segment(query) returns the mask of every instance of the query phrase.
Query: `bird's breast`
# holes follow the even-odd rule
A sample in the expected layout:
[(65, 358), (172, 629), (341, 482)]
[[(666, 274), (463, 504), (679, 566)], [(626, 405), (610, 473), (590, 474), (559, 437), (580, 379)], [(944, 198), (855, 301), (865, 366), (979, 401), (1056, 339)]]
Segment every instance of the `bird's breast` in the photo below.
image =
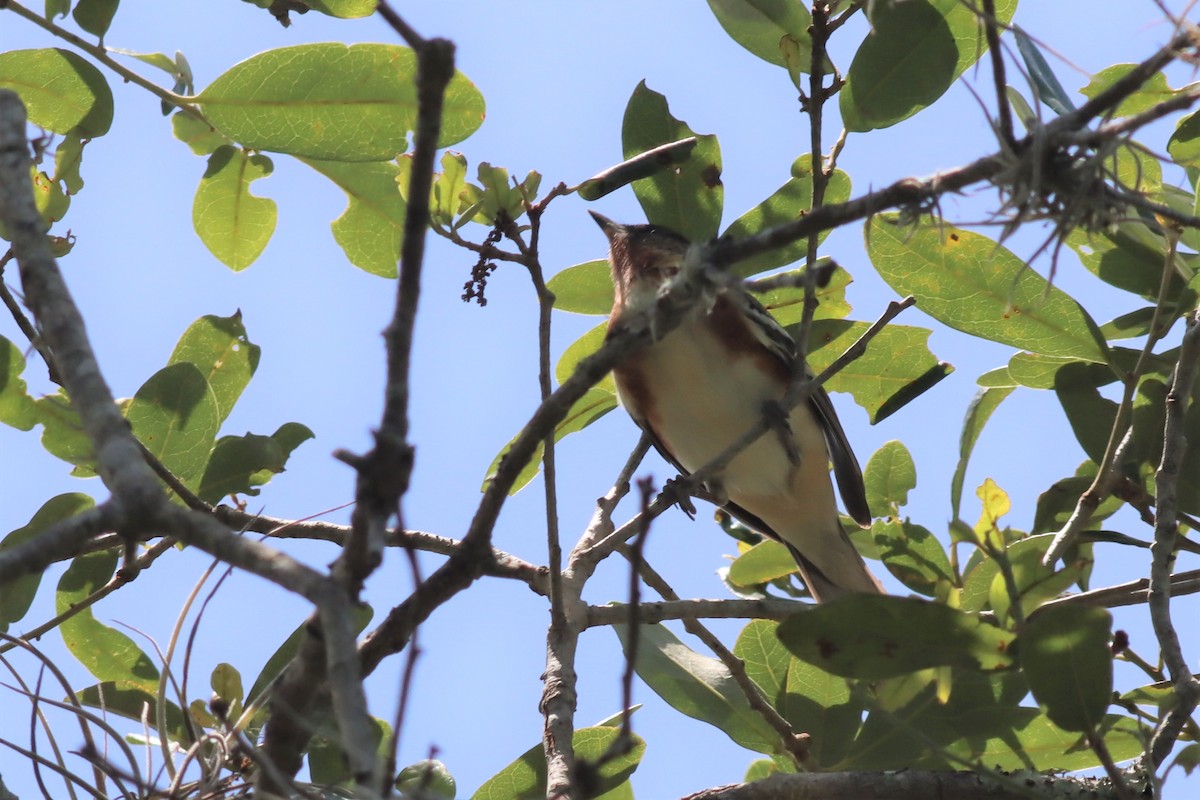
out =
[[(684, 469), (691, 473), (712, 460), (761, 419), (766, 402), (781, 400), (787, 385), (788, 367), (756, 340), (739, 317), (728, 315), (719, 304), (710, 312), (698, 311), (662, 339), (639, 351), (614, 371), (620, 399), (627, 409), (650, 429)], [(745, 491), (771, 494), (787, 491), (795, 468), (775, 432), (768, 432), (735, 458), (718, 479), (731, 497)], [(802, 403), (790, 413), (792, 435), (802, 456), (819, 454), (817, 462), (823, 471), (827, 457), (824, 440), (807, 404)]]

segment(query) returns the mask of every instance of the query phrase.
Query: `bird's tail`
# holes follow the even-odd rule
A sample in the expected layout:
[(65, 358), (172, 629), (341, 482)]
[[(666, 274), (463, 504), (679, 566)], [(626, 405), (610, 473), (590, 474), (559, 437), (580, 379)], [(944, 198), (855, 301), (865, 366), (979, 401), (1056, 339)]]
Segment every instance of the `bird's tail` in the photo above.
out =
[(791, 543), (784, 541), (798, 565), (801, 576), (816, 602), (826, 602), (836, 597), (855, 592), (885, 594), (885, 590), (866, 565), (864, 560), (847, 536), (843, 532), (834, 544), (829, 542), (823, 560), (827, 563), (824, 570), (807, 558)]

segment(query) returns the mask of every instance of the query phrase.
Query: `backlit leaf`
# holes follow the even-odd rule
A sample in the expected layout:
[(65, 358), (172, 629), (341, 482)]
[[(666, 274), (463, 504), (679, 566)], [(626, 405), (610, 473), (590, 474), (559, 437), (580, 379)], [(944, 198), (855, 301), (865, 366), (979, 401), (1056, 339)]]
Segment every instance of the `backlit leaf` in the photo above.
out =
[[(407, 133), (414, 128), (418, 110), (415, 77), (416, 58), (412, 50), (394, 45), (319, 43), (274, 49), (255, 55), (224, 72), (195, 98), (209, 120), (227, 137), (250, 149), (280, 152), (314, 159), (346, 161), (388, 161), (405, 149)], [(456, 73), (446, 90), (440, 146), (446, 146), (465, 139), (481, 125), (484, 113), (483, 95), (460, 73)]]
[(407, 207), (398, 190), (396, 179), (399, 169), (394, 162), (353, 163), (299, 159), (334, 182), (347, 196), (348, 204), (345, 210), (331, 225), (334, 237), (352, 264), (366, 272), (388, 278), (396, 277)]
[(77, 127), (82, 135), (93, 138), (103, 135), (109, 130), (113, 117), (113, 99), (111, 91), (102, 73), (88, 61), (73, 52), (55, 48), (32, 50), (12, 50), (0, 54), (0, 88), (7, 88), (19, 94), (26, 108), (30, 122), (60, 134), (65, 134)]
[[(59, 627), (64, 643), (76, 659), (96, 678), (102, 681), (124, 682), (151, 693), (157, 692), (159, 673), (152, 661), (127, 635), (98, 621), (91, 608), (84, 608), (62, 622)], [(114, 549), (81, 555), (75, 558), (59, 580), (56, 595), (56, 612), (62, 614), (78, 605), (111, 579), (118, 563), (118, 551)]]
[(243, 270), (261, 255), (274, 232), (277, 218), (277, 207), (273, 200), (256, 196), (250, 192), (253, 181), (269, 176), (273, 170), (273, 163), (265, 155), (252, 155), (248, 151), (224, 144), (212, 153), (196, 193), (193, 205), (193, 223), (195, 230), (210, 252), (224, 264), (235, 271)]
[(1105, 348), (1084, 310), (1074, 299), (1050, 284), (1007, 249), (982, 235), (945, 225), (896, 226), (894, 215), (877, 215), (867, 226), (868, 254), (881, 277), (901, 295), (914, 294), (921, 310), (950, 327), (970, 334), (1037, 353), (1103, 363), (1106, 358)]

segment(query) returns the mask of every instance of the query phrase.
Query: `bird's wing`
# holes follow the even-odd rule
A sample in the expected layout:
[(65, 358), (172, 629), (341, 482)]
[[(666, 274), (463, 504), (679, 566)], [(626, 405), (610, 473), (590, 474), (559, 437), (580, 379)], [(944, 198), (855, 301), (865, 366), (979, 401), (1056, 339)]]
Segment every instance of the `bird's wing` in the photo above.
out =
[[(808, 402), (815, 417), (821, 426), (833, 464), (835, 477), (848, 515), (863, 527), (871, 526), (872, 516), (866, 498), (862, 472), (827, 393), (821, 386), (810, 395)], [(740, 292), (741, 301), (756, 338), (775, 356), (790, 368), (794, 365), (795, 340), (755, 298), (746, 292)]]

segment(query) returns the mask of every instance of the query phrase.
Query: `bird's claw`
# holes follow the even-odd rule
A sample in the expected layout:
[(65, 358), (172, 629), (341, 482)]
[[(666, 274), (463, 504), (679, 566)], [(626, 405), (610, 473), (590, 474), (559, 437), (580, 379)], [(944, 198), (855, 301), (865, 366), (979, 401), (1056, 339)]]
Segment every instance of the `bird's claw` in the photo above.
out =
[(669, 493), (671, 498), (675, 503), (689, 518), (694, 520), (697, 514), (697, 510), (691, 499), (691, 494), (684, 480), (680, 477), (676, 477), (667, 481), (663, 488), (664, 493)]

